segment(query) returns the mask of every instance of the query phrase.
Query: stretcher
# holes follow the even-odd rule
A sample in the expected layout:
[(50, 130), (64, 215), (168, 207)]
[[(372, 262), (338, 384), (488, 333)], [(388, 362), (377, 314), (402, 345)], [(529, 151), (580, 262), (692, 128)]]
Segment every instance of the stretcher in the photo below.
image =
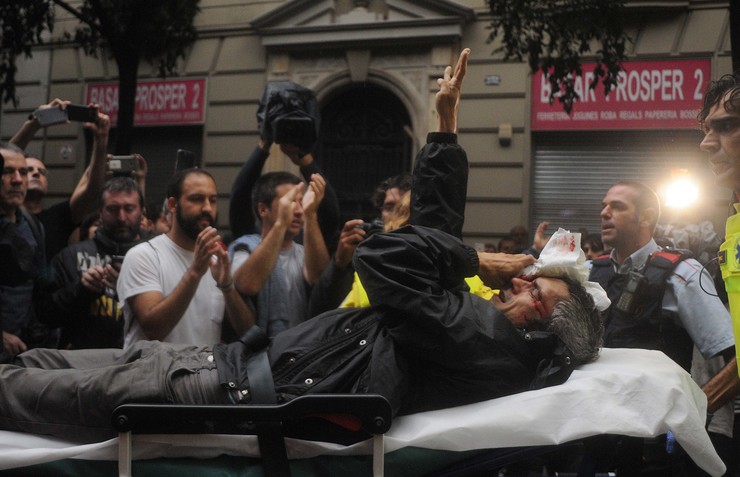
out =
[[(706, 397), (686, 372), (660, 352), (643, 350), (603, 349), (598, 361), (577, 368), (565, 384), (453, 408), (396, 417), (383, 439), (385, 476), (465, 475), (472, 461), (483, 459), (501, 465), (529, 454), (573, 443), (590, 436), (609, 434), (643, 437), (653, 437), (671, 431), (680, 445), (699, 467), (714, 476), (722, 475), (724, 468), (705, 431)], [(207, 434), (140, 434), (133, 438), (133, 476), (200, 475), (263, 476), (258, 439), (253, 435)], [(117, 475), (119, 439), (83, 445), (43, 436), (0, 431), (0, 475)], [(286, 438), (287, 455), (293, 475), (372, 475), (373, 439), (347, 445), (303, 439)]]

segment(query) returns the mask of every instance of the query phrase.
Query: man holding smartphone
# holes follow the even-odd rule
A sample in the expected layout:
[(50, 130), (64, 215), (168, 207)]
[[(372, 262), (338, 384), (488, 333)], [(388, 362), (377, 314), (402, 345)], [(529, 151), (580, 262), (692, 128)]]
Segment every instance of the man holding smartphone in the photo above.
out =
[[(45, 244), (47, 261), (51, 260), (57, 253), (67, 246), (69, 237), (87, 214), (94, 211), (94, 205), (106, 179), (107, 148), (110, 125), (109, 117), (99, 112), (96, 104), (89, 107), (77, 107), (79, 111), (73, 118), (96, 120), (84, 122), (84, 127), (93, 134), (93, 146), (91, 160), (69, 199), (44, 209), (43, 200), (48, 190), (48, 169), (42, 160), (32, 155), (26, 155), (28, 174), (28, 189), (23, 207), (30, 212), (36, 215), (44, 226), (46, 235)], [(69, 101), (54, 99), (50, 103), (40, 106), (22, 125), (9, 142), (25, 150), (38, 130), (51, 125), (66, 122), (70, 119), (66, 110), (73, 106)], [(58, 120), (52, 120), (48, 112), (53, 116), (58, 116)]]
[(135, 180), (130, 177), (113, 177), (104, 185), (99, 202), (100, 226), (96, 231), (94, 237), (63, 249), (51, 262), (52, 275), (37, 286), (35, 302), (37, 314), (48, 326), (61, 328), (60, 349), (121, 348), (123, 343), (123, 313), (119, 306), (116, 291), (116, 284), (123, 257), (129, 249), (150, 237), (148, 232), (140, 230), (140, 226), (144, 203), (142, 194)]

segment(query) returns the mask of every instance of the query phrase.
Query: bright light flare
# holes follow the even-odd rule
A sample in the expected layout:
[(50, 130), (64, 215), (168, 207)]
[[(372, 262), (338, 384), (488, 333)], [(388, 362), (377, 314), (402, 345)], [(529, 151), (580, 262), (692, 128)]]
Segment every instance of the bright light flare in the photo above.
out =
[(686, 175), (676, 177), (664, 187), (663, 194), (665, 201), (665, 206), (670, 208), (681, 209), (685, 209), (694, 206), (698, 201), (700, 193), (699, 185), (690, 177)]

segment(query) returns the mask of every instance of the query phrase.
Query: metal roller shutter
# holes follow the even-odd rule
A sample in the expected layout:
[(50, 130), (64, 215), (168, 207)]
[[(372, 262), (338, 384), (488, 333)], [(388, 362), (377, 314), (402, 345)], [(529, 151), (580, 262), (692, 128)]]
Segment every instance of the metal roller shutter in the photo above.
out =
[(533, 230), (542, 220), (550, 222), (550, 231), (560, 227), (575, 231), (584, 229), (591, 233), (598, 233), (600, 229), (600, 205), (605, 193), (612, 184), (621, 180), (639, 180), (658, 190), (661, 183), (671, 177), (671, 170), (679, 168), (686, 169), (701, 181), (703, 190), (713, 187), (705, 158), (698, 147), (702, 135), (697, 131), (619, 132), (557, 133), (540, 134), (535, 139), (531, 211), (532, 222), (529, 227)]

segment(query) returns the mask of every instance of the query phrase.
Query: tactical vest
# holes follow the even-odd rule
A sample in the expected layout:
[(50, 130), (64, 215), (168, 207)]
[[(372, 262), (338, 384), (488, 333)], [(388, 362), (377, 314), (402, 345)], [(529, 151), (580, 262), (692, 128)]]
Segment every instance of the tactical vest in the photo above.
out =
[[(675, 313), (662, 311), (662, 302), (668, 280), (678, 264), (690, 255), (680, 251), (664, 249), (654, 252), (649, 258), (642, 273), (644, 279), (637, 288), (628, 285), (629, 275), (617, 274), (608, 254), (594, 259), (590, 279), (598, 282), (606, 291), (612, 303), (605, 315), (604, 347), (612, 348), (634, 348), (660, 350), (688, 371), (690, 369), (693, 350), (693, 341), (683, 327), (676, 326)], [(625, 288), (633, 289), (633, 302), (631, 307), (618, 306), (620, 298), (625, 299), (624, 294)], [(629, 313), (623, 310), (629, 307)]]

